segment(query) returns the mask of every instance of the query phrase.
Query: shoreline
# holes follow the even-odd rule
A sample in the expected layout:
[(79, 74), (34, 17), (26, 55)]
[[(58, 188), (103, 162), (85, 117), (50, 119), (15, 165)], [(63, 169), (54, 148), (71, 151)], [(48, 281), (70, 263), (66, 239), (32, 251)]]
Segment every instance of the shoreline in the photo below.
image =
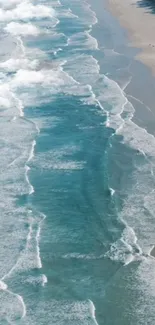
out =
[[(132, 45), (128, 36), (129, 36), (126, 28), (121, 25), (117, 15), (112, 13), (109, 7), (109, 3), (113, 0), (99, 0), (99, 2), (95, 3), (91, 0), (89, 0), (90, 5), (97, 15), (98, 23), (93, 26), (91, 34), (93, 36), (97, 39), (102, 55), (97, 57), (95, 56), (99, 63), (101, 73), (105, 74), (109, 71), (108, 77), (116, 82), (124, 92), (126, 97), (133, 105), (135, 109), (133, 120), (136, 124), (144, 129), (155, 137), (155, 130), (154, 126), (155, 116), (154, 102), (155, 86), (155, 77), (151, 72), (150, 67), (140, 60), (136, 60), (141, 50), (137, 47)], [(149, 16), (153, 17), (155, 25), (155, 16), (149, 14)], [(116, 2), (121, 2), (124, 0), (116, 0)], [(128, 3), (132, 1), (131, 0), (127, 0)]]
[(136, 0), (108, 0), (108, 5), (107, 3), (108, 8), (113, 15), (119, 20), (121, 26), (125, 28), (128, 34), (129, 41), (127, 46), (131, 46), (140, 49), (139, 53), (135, 55), (135, 59), (137, 59), (149, 67), (155, 76), (155, 36), (154, 32), (155, 28), (155, 15), (151, 11), (151, 9), (141, 2)]

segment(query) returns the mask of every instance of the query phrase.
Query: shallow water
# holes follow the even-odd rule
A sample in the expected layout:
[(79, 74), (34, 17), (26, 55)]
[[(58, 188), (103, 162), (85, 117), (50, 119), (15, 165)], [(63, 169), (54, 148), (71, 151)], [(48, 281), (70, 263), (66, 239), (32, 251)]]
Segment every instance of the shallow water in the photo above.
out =
[[(133, 122), (136, 107), (129, 102), (125, 92), (126, 87), (131, 81), (130, 65), (132, 60), (131, 49), (127, 55), (121, 49), (124, 45), (124, 36), (119, 27), (106, 10), (104, 12), (104, 21), (99, 13), (99, 5), (91, 7), (86, 1), (72, 0), (52, 1), (44, 0), (38, 2), (19, 0), (6, 1), (0, 0), (0, 27), (1, 31), (0, 64), (0, 103), (1, 107), (0, 146), (1, 153), (0, 170), (1, 187), (0, 206), (1, 217), (0, 244), (0, 324), (42, 325), (49, 324), (117, 324), (152, 324), (155, 318), (153, 308), (155, 298), (153, 277), (155, 265), (154, 259), (148, 255), (155, 241), (154, 210), (154, 157), (155, 137)], [(115, 38), (112, 32), (118, 31)]]

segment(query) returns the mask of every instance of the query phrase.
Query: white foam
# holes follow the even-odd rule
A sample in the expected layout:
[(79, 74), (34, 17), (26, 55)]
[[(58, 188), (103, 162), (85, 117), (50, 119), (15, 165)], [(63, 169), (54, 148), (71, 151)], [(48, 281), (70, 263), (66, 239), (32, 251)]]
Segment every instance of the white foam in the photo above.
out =
[(47, 6), (41, 5), (33, 5), (30, 1), (26, 0), (28, 1), (25, 0), (18, 4), (18, 2), (16, 7), (8, 10), (3, 10), (5, 9), (0, 8), (0, 21), (4, 22), (5, 21), (25, 20), (36, 18), (52, 18), (55, 14), (55, 12), (53, 8)]
[(34, 150), (36, 145), (36, 141), (34, 140), (33, 140), (31, 149), (30, 154), (28, 158), (27, 162), (30, 162), (34, 156)]
[[(51, 69), (43, 69), (35, 71), (31, 70), (22, 69), (18, 70), (10, 82), (10, 86), (13, 92), (19, 92), (19, 97), (23, 104), (27, 106), (32, 105), (41, 105), (41, 103), (50, 102), (54, 99), (53, 95), (58, 93), (63, 92), (67, 94), (71, 94), (76, 96), (80, 96), (82, 100), (82, 98), (88, 96), (88, 93), (91, 97), (90, 87), (81, 85), (72, 78), (68, 73), (63, 70), (62, 63), (60, 63), (58, 67)], [(27, 96), (28, 90), (29, 92), (29, 96)]]
[(10, 22), (4, 29), (4, 30), (13, 35), (16, 36), (20, 35), (25, 36), (30, 36), (28, 35), (34, 36), (38, 36), (40, 34), (40, 30), (34, 25), (30, 23), (22, 23), (14, 22)]
[(11, 84), (12, 88), (20, 88), (28, 86), (30, 87), (38, 85), (46, 87), (52, 86), (51, 92), (58, 87), (65, 85), (67, 83), (71, 85), (76, 83), (72, 78), (65, 73), (63, 71), (61, 64), (57, 70), (53, 69), (42, 69), (37, 71), (33, 70), (34, 71), (23, 69), (18, 70), (16, 74), (15, 75), (14, 79), (12, 79)]
[(32, 69), (32, 70), (37, 68), (38, 64), (38, 60), (34, 60), (30, 61), (29, 59), (25, 58), (11, 58), (6, 61), (0, 63), (0, 68), (5, 70), (9, 72), (15, 72), (21, 68), (22, 65), (23, 69)]
[(7, 286), (1, 279), (0, 282), (0, 290), (7, 290)]
[[(0, 102), (1, 108), (4, 108), (10, 112), (9, 108), (13, 108), (12, 106), (14, 105), (15, 99), (13, 94), (9, 86), (9, 85), (6, 80), (2, 80), (1, 82), (0, 80)], [(16, 111), (17, 113), (17, 110)]]
[(90, 308), (92, 319), (93, 319), (95, 324), (98, 325), (98, 323), (96, 319), (95, 312), (96, 308), (95, 310), (95, 306), (94, 303), (90, 300), (89, 299), (90, 304)]
[(138, 244), (137, 241), (137, 237), (134, 231), (131, 227), (129, 227), (127, 223), (122, 220), (123, 224), (124, 222), (125, 227), (122, 233), (122, 235), (116, 242), (112, 244), (110, 250), (104, 255), (112, 260), (116, 261), (121, 262), (125, 265), (127, 265), (136, 259), (140, 259), (140, 261), (143, 257), (143, 253), (141, 248)]
[(113, 188), (109, 188), (111, 193), (111, 197), (112, 196), (115, 194), (115, 190)]
[[(18, 70), (13, 81), (13, 82), (16, 86), (17, 87), (25, 86), (33, 84), (40, 84), (44, 83), (44, 79), (48, 71), (44, 70), (46, 71), (41, 70), (39, 71), (32, 71), (24, 69), (19, 69), (21, 70)], [(45, 75), (44, 73), (45, 71)]]
[(22, 2), (24, 0), (11, 0), (8, 2), (5, 1), (7, 0), (0, 0), (0, 4), (4, 7), (2, 8), (12, 8), (13, 6), (18, 4)]
[[(0, 82), (0, 102), (1, 108), (6, 108), (5, 113), (7, 116), (7, 111), (9, 115), (16, 113), (16, 115), (24, 116), (23, 115), (23, 106), (22, 102), (15, 94), (11, 89), (11, 88), (8, 81), (7, 83), (7, 80), (3, 80), (5, 81)], [(19, 115), (18, 113), (19, 111)]]
[(47, 276), (43, 274), (42, 277), (42, 284), (43, 288), (48, 281), (47, 277), (45, 277)]
[(69, 253), (62, 256), (62, 258), (67, 259), (77, 259), (92, 260), (103, 259), (104, 257), (104, 255), (103, 254), (99, 255), (93, 254), (94, 253), (83, 254), (75, 252), (73, 253)]
[(40, 235), (41, 229), (39, 224), (38, 229), (36, 234), (36, 238), (37, 250), (37, 254), (38, 268), (42, 268), (42, 265), (40, 255), (40, 250), (39, 245)]
[(30, 182), (29, 180), (28, 173), (30, 169), (30, 167), (26, 165), (25, 168), (25, 178), (27, 183), (29, 187), (29, 195), (32, 195), (34, 192), (34, 188)]

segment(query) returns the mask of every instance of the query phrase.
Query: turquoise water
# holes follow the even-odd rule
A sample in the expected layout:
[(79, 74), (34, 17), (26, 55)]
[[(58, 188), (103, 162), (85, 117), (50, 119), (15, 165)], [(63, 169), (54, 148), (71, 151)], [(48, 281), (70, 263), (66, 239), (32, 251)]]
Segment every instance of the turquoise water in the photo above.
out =
[(0, 207), (0, 325), (8, 324), (17, 325), (80, 325), (128, 325), (153, 324), (155, 319), (153, 306), (155, 301), (154, 279), (155, 261), (150, 255), (150, 251), (155, 241), (154, 210), (154, 156), (155, 138), (132, 121), (135, 109), (126, 97), (125, 90), (131, 79), (130, 69), (131, 55), (126, 55), (118, 51), (124, 44), (124, 35), (116, 23), (105, 9), (101, 16), (99, 2), (92, 7), (85, 1), (73, 0), (51, 1), (13, 0), (8, 3), (0, 0), (0, 27), (1, 31), (0, 62), (0, 146), (1, 150), (0, 173), (1, 186)]

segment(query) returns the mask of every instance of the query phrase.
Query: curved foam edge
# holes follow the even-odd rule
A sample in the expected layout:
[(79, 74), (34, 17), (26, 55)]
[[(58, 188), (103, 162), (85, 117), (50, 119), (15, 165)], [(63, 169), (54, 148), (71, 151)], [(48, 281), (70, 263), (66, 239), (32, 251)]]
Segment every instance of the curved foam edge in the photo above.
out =
[(43, 274), (42, 277), (42, 284), (43, 288), (45, 285), (48, 281), (48, 280), (45, 274)]
[(109, 188), (111, 195), (112, 197), (115, 193), (115, 190), (113, 188)]
[(26, 315), (26, 305), (25, 304), (22, 296), (13, 292), (9, 290), (7, 290), (8, 293), (16, 297), (17, 297), (17, 298), (20, 303), (22, 307), (22, 314), (21, 318), (24, 318)]
[(149, 256), (155, 258), (155, 246), (154, 244), (148, 254)]
[(96, 309), (94, 303), (93, 304), (92, 300), (89, 299), (90, 306), (90, 310), (92, 318), (93, 319), (95, 324), (98, 325), (98, 323), (96, 319), (95, 311)]

